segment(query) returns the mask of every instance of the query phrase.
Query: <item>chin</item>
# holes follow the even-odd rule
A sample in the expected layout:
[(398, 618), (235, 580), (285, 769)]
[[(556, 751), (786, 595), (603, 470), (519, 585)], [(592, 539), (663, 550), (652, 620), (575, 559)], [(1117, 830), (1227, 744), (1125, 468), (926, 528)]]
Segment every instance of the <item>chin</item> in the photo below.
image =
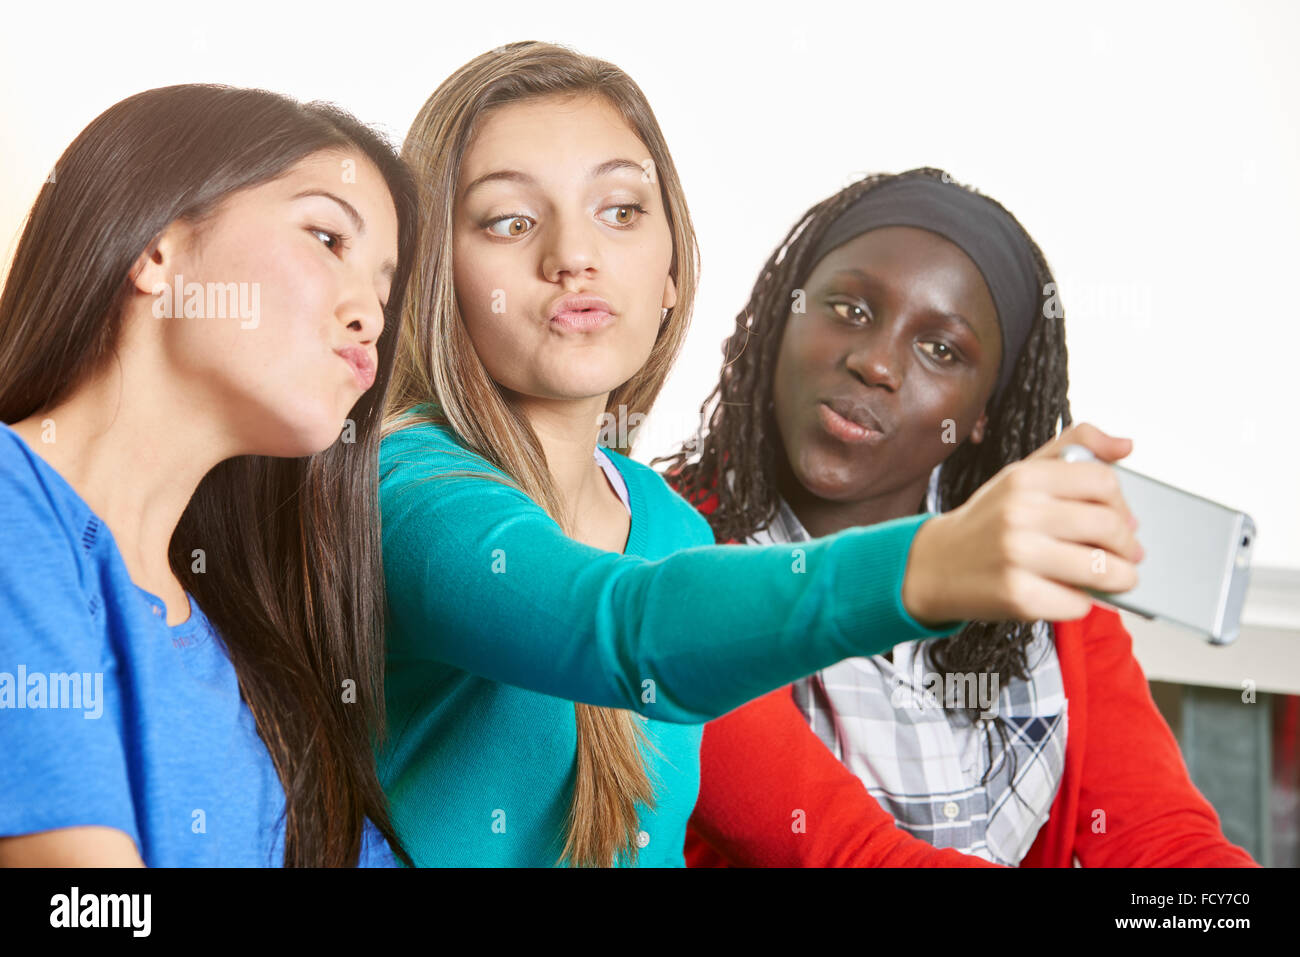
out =
[(327, 414), (318, 414), (296, 417), (291, 420), (278, 419), (278, 427), (273, 435), (264, 436), (257, 454), (288, 458), (300, 458), (312, 456), (329, 448), (342, 437), (347, 412), (337, 415), (331, 411)]
[(618, 371), (611, 372), (610, 366), (584, 365), (567, 370), (565, 374), (547, 378), (541, 385), (538, 395), (548, 395), (555, 398), (578, 400), (604, 395), (619, 387), (635, 374), (635, 368), (625, 374)]
[(851, 465), (814, 448), (804, 448), (790, 462), (794, 476), (807, 492), (818, 498), (830, 501), (838, 501), (852, 498), (861, 491)]
[(628, 348), (605, 348), (589, 349), (579, 354), (573, 355), (553, 368), (553, 385), (565, 385), (564, 391), (574, 394), (593, 395), (610, 391), (628, 381), (644, 366), (650, 355), (650, 350), (641, 350), (628, 343)]

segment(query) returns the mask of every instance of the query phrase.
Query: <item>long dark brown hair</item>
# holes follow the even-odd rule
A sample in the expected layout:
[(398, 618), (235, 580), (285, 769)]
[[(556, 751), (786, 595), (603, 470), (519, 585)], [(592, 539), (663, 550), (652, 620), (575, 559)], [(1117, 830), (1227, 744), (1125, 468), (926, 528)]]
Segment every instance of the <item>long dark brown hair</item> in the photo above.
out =
[[(776, 426), (773, 405), (773, 373), (790, 310), (791, 290), (802, 288), (817, 262), (810, 261), (821, 237), (840, 214), (867, 192), (891, 180), (924, 176), (954, 183), (946, 172), (928, 166), (903, 173), (868, 175), (806, 211), (763, 267), (746, 305), (736, 319), (737, 329), (723, 345), (724, 360), (718, 384), (701, 406), (701, 425), (697, 436), (672, 455), (653, 460), (668, 463), (668, 478), (688, 500), (698, 504), (715, 492), (718, 506), (707, 517), (718, 541), (742, 541), (770, 525), (778, 510), (777, 457), (786, 455)], [(1030, 334), (1016, 361), (1008, 387), (991, 407), (984, 442), (962, 441), (941, 465), (937, 509), (943, 512), (959, 505), (1002, 468), (1029, 455), (1072, 422), (1068, 399), (1068, 359), (1064, 330), (1064, 314), (1047, 261), (1033, 239), (1020, 227), (1035, 260), (1040, 298)], [(927, 643), (927, 652), (937, 672), (997, 674), (1001, 680), (1027, 677), (1026, 647), (1033, 639), (1033, 623), (972, 621), (956, 635)], [(1000, 714), (994, 722), (1005, 750), (1008, 737)], [(972, 723), (979, 717), (979, 707), (959, 708)], [(733, 473), (730, 484), (722, 478), (725, 471)], [(983, 197), (995, 207), (1006, 210), (993, 199)], [(925, 511), (924, 498), (916, 510)]]
[[(179, 521), (168, 548), (171, 569), (218, 630), (285, 791), (285, 866), (336, 866), (357, 864), (367, 816), (407, 864), (411, 863), (392, 829), (372, 750), (383, 737), (383, 588), (378, 511), (377, 456), (383, 402), (397, 341), (395, 332), (379, 337), (377, 380), (350, 412), (356, 442), (340, 442), (306, 459), (241, 456), (222, 461), (203, 478)], [(58, 404), (114, 355), (132, 266), (170, 223), (183, 220), (198, 226), (214, 217), (226, 197), (275, 179), (318, 150), (357, 151), (375, 164), (387, 183), (397, 212), (399, 259), (387, 310), (388, 327), (395, 331), (418, 233), (414, 183), (389, 143), (350, 115), (324, 102), (304, 104), (267, 91), (198, 84), (156, 88), (125, 99), (95, 118), (64, 152), (31, 210), (0, 298), (0, 419), (10, 424)], [(197, 546), (207, 551), (206, 573), (193, 573), (189, 556)], [(355, 703), (344, 703), (345, 681), (355, 682)]]

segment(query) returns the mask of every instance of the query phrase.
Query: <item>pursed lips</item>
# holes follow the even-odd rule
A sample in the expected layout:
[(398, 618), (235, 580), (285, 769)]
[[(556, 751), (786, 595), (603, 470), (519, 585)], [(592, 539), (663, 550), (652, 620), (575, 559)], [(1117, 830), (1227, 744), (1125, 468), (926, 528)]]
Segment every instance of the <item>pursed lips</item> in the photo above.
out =
[(367, 349), (353, 345), (334, 350), (352, 369), (357, 386), (365, 393), (373, 384), (376, 376), (376, 367), (375, 362)]
[(861, 428), (870, 430), (883, 435), (888, 431), (875, 411), (862, 400), (848, 397), (835, 397), (822, 400), (819, 404), (826, 406), (839, 417)]
[(548, 325), (570, 331), (591, 331), (607, 325), (613, 316), (613, 310), (609, 303), (601, 297), (589, 295), (572, 294), (561, 297), (553, 303), (547, 314)]

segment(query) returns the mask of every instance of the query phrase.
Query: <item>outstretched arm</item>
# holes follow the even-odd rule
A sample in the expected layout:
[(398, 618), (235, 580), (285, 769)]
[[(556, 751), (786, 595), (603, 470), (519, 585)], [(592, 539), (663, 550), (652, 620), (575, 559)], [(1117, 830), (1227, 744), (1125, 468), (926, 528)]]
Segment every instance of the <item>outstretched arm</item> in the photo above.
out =
[[(393, 629), (389, 657), (434, 660), (486, 678), (583, 703), (632, 709), (657, 720), (698, 724), (843, 658), (878, 652), (903, 641), (953, 633), (961, 621), (932, 631), (911, 618), (900, 598), (912, 540), (927, 516), (912, 516), (870, 528), (849, 530), (799, 546), (697, 546), (654, 560), (603, 551), (570, 539), (543, 509), (520, 491), (482, 474), (489, 466), (480, 458), (480, 475), (450, 475), (475, 461), (462, 449), (431, 446), (430, 430), (415, 428), (391, 437), (381, 472), (383, 551)], [(664, 486), (665, 505), (690, 509)], [(701, 540), (708, 540), (707, 525), (699, 518)]]

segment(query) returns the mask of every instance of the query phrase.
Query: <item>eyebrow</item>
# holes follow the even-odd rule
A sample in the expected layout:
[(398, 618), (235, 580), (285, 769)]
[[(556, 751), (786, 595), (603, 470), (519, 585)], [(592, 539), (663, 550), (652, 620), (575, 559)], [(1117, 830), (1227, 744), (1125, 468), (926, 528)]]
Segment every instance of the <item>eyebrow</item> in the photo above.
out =
[[(925, 310), (930, 314), (949, 321), (954, 321), (963, 325), (968, 329), (978, 342), (983, 342), (982, 337), (972, 324), (962, 314), (945, 312), (938, 310)], [(833, 277), (845, 276), (858, 279), (873, 285), (881, 286), (885, 284), (876, 277), (859, 268), (854, 267), (837, 270)]]
[[(364, 235), (366, 230), (366, 224), (364, 219), (352, 204), (332, 192), (321, 189), (307, 189), (296, 194), (291, 198), (295, 200), (315, 196), (319, 196), (332, 200), (339, 205), (350, 219), (358, 235)], [(390, 282), (395, 278), (396, 264), (392, 259), (386, 259), (381, 265), (381, 272)]]
[[(468, 196), (471, 191), (489, 182), (500, 181), (513, 182), (528, 186), (537, 185), (536, 179), (523, 171), (511, 169), (503, 169), (490, 172), (477, 178), (466, 187), (461, 197)], [(588, 179), (593, 180), (614, 172), (627, 171), (641, 174), (645, 173), (645, 167), (626, 158), (615, 158), (606, 161), (592, 168), (588, 174)]]

